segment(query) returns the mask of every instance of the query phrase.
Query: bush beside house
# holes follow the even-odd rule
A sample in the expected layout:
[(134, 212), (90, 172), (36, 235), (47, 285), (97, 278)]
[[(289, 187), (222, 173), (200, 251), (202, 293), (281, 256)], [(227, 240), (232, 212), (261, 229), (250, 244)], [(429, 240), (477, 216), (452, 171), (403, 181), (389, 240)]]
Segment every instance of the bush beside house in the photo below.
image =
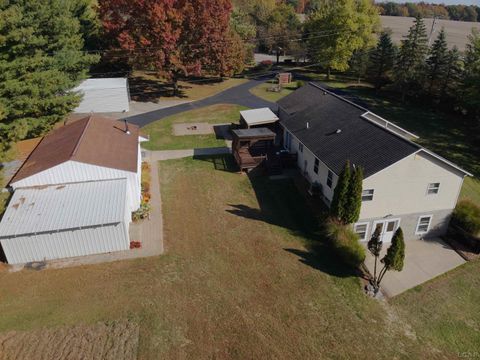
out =
[(354, 232), (350, 226), (330, 218), (327, 222), (325, 232), (330, 244), (339, 257), (348, 265), (354, 267), (359, 267), (364, 260), (366, 255), (365, 248), (360, 244), (358, 235)]
[(461, 242), (469, 247), (477, 253), (480, 253), (480, 207), (468, 200), (462, 200), (457, 205), (453, 213), (451, 223), (450, 234), (452, 235)]

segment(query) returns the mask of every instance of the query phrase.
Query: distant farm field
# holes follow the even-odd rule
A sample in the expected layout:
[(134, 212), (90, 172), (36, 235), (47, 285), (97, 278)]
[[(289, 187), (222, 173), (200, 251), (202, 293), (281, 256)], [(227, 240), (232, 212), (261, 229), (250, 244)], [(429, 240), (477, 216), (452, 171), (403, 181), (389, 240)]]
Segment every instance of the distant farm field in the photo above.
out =
[[(447, 34), (447, 40), (449, 47), (457, 46), (462, 51), (464, 50), (468, 41), (468, 36), (471, 32), (471, 28), (475, 27), (480, 30), (480, 23), (436, 19), (436, 22), (433, 35), (433, 40), (443, 26)], [(403, 36), (407, 34), (410, 27), (413, 23), (414, 18), (410, 17), (381, 16), (381, 23), (384, 28), (390, 28), (392, 31), (392, 37), (395, 43), (399, 43)], [(428, 35), (431, 31), (433, 19), (429, 18), (424, 19)]]

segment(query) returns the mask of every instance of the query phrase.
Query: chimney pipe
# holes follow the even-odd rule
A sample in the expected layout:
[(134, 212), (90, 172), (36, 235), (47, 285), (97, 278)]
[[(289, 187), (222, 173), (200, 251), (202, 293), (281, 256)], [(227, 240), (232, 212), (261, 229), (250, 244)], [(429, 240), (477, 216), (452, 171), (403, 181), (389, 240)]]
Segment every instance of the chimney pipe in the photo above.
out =
[(128, 123), (126, 119), (124, 119), (125, 127), (125, 132), (128, 136), (129, 135), (131, 134), (129, 130)]
[(306, 123), (306, 128), (309, 129), (309, 122)]

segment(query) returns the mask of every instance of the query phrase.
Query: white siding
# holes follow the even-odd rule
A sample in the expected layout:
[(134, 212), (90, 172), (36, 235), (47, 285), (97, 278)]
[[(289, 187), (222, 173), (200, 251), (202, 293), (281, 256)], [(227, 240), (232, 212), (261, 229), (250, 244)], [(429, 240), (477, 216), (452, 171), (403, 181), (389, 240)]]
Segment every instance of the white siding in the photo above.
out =
[[(336, 185), (338, 177), (333, 172), (333, 182), (331, 188), (327, 186), (327, 180), (328, 172), (329, 168), (319, 159), (319, 169), (317, 175), (314, 171), (315, 156), (309, 149), (304, 146), (303, 148), (303, 152), (299, 152), (299, 140), (295, 136), (291, 135), (291, 142), (290, 153), (298, 153), (298, 158), (297, 163), (298, 167), (311, 183), (317, 182), (321, 184), (324, 197), (330, 202), (333, 197), (333, 190)], [(287, 132), (286, 128), (284, 131), (284, 145), (286, 142), (285, 137)], [(305, 167), (305, 161), (307, 162)]]
[[(68, 161), (61, 164), (11, 184), (12, 188), (16, 189), (20, 187), (26, 187), (68, 183), (125, 178), (127, 179), (127, 199), (130, 211), (134, 211), (138, 209), (140, 205), (141, 192), (140, 181), (141, 174), (140, 169), (137, 173), (99, 166), (72, 161)], [(141, 158), (139, 155), (137, 167), (141, 166)]]
[[(363, 183), (363, 189), (374, 189), (374, 196), (373, 201), (367, 201), (362, 203), (360, 219), (380, 218), (390, 214), (397, 215), (422, 213), (426, 214), (433, 211), (452, 209), (455, 207), (463, 181), (463, 174), (428, 154), (422, 152), (407, 157), (393, 165), (365, 179)], [(439, 194), (427, 195), (427, 188), (429, 183), (440, 183)]]
[(2, 246), (9, 264), (16, 264), (37, 261), (57, 259), (118, 251), (129, 249), (128, 227), (122, 222), (115, 225), (104, 226), (67, 231), (41, 234), (37, 235), (15, 237), (0, 240)]

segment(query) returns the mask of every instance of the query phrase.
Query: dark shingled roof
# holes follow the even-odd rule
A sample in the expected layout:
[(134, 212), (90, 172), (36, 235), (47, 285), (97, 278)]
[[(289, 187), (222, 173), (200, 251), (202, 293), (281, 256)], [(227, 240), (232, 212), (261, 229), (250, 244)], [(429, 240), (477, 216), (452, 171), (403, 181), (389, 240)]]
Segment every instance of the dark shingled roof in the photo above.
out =
[(403, 138), (376, 124), (361, 117), (367, 110), (310, 83), (277, 102), (281, 108), (280, 115), (280, 122), (287, 129), (335, 173), (339, 175), (347, 159), (354, 165), (363, 167), (365, 177), (372, 175), (419, 150), (421, 147)]
[(232, 130), (232, 133), (239, 138), (246, 138), (267, 137), (275, 137), (275, 133), (269, 129), (260, 127), (261, 128), (256, 128), (242, 129)]
[(137, 172), (138, 142), (139, 128), (135, 125), (129, 124), (130, 135), (125, 134), (125, 123), (116, 120), (95, 115), (89, 116), (72, 122), (53, 131), (44, 137), (30, 155), (10, 182), (11, 184), (70, 160), (84, 163), (133, 172)]

